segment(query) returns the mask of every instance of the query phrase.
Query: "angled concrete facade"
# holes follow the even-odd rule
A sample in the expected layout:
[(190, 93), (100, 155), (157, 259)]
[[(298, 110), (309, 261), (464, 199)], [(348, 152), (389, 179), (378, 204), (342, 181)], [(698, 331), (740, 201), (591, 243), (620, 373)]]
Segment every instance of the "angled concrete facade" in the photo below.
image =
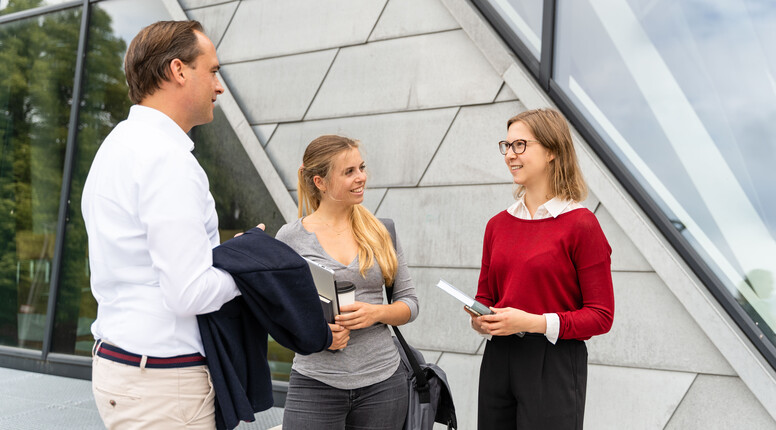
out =
[[(179, 0), (180, 7), (187, 17), (201, 20), (217, 46), (228, 94), (218, 100), (287, 221), (294, 219), (296, 173), (305, 144), (320, 134), (337, 133), (360, 139), (371, 176), (365, 205), (379, 216), (394, 218), (422, 302), (419, 319), (402, 330), (411, 341), (448, 372), (461, 429), (476, 429), (476, 384), (484, 341), (472, 331), (457, 304), (433, 287), (441, 276), (473, 294), (476, 288), (483, 232), (488, 219), (511, 204), (511, 178), (494, 143), (504, 137), (506, 119), (522, 110), (553, 105), (470, 2), (463, 0), (237, 1)], [(590, 370), (585, 428), (594, 429), (776, 428), (776, 379), (774, 373), (576, 132), (579, 158), (592, 194), (584, 204), (596, 214), (613, 248), (613, 274), (616, 302), (613, 331), (588, 342)]]

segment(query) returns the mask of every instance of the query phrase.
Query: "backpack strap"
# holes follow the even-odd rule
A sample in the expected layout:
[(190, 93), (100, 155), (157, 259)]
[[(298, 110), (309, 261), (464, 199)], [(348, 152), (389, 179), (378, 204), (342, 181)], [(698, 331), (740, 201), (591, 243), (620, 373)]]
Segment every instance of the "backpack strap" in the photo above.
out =
[[(392, 326), (393, 330), (407, 357), (416, 380), (416, 389), (421, 403), (430, 403), (430, 389), (427, 377), (421, 368), (416, 357), (401, 333), (397, 326)], [(379, 220), (382, 222), (390, 234), (394, 248), (398, 254), (395, 225), (392, 219), (380, 218)], [(391, 305), (393, 298), (393, 285), (389, 286), (385, 285), (387, 301)]]
[[(379, 218), (388, 231), (391, 237), (393, 246), (396, 253), (398, 253), (397, 242), (397, 238), (394, 221), (388, 218)], [(386, 285), (386, 295), (388, 303), (391, 304), (392, 302), (393, 289), (393, 285), (390, 286)]]

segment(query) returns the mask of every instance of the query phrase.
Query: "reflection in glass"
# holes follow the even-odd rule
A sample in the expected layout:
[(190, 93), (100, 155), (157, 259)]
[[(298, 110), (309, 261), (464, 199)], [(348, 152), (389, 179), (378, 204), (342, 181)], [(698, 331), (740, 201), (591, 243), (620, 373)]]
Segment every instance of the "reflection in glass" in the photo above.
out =
[(542, 17), (544, 0), (487, 0), (504, 19), (507, 24), (515, 33), (534, 56), (536, 59), (540, 59), (541, 51)]
[[(222, 242), (231, 238), (237, 233), (252, 228), (262, 221), (266, 226), (265, 232), (273, 236), (285, 222), (282, 216), (240, 142), (220, 108), (216, 106), (213, 122), (193, 128), (190, 134), (195, 144), (194, 154), (206, 172), (210, 183), (211, 192), (215, 200)], [(273, 379), (287, 381), (293, 357), (293, 352), (281, 346), (270, 337), (268, 348), (268, 359)]]
[(80, 8), (0, 25), (0, 344), (38, 349), (42, 347), (54, 245), (74, 72), (81, 15)]
[(47, 6), (51, 6), (71, 2), (73, 0), (0, 0), (0, 16), (35, 8)]
[(90, 291), (88, 261), (87, 238), (80, 210), (83, 185), (93, 158), (100, 144), (115, 125), (126, 117), (130, 104), (127, 94), (127, 87), (123, 71), (123, 58), (128, 42), (119, 37), (113, 28), (113, 17), (104, 9), (111, 3), (102, 3), (92, 7), (89, 28), (89, 35), (79, 115), (78, 146), (71, 185), (70, 204), (68, 215), (52, 346), (52, 352), (82, 355), (90, 355), (93, 342), (90, 327), (96, 316), (96, 303)]
[(776, 157), (776, 84), (773, 79), (776, 69), (776, 55), (770, 47), (776, 25), (776, 4), (753, 0), (690, 2), (624, 0), (603, 4), (587, 1), (558, 2), (557, 40), (554, 79), (668, 215), (682, 235), (686, 237), (773, 342), (776, 325), (776, 300), (773, 283), (776, 266), (776, 196), (772, 189), (776, 172), (770, 165)]
[(97, 149), (112, 128), (127, 116), (131, 103), (128, 97), (128, 89), (123, 70), (123, 58), (127, 47), (132, 38), (144, 27), (159, 20), (171, 19), (169, 15), (157, 0), (116, 0), (92, 4), (78, 128), (76, 157), (71, 185), (69, 208), (52, 346), (52, 352), (90, 356), (94, 340), (90, 329), (97, 313), (97, 305), (90, 291), (88, 259), (87, 237), (80, 210), (83, 185)]

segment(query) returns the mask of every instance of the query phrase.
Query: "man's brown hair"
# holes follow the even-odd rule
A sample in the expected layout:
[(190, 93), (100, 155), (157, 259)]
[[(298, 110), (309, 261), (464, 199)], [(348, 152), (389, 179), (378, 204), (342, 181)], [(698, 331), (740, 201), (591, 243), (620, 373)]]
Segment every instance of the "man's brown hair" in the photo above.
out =
[(124, 65), (129, 91), (129, 98), (134, 104), (138, 104), (145, 98), (161, 88), (161, 83), (169, 79), (169, 65), (176, 58), (187, 64), (192, 63), (201, 53), (195, 31), (203, 32), (202, 25), (197, 21), (159, 21), (142, 29), (129, 45), (125, 59)]

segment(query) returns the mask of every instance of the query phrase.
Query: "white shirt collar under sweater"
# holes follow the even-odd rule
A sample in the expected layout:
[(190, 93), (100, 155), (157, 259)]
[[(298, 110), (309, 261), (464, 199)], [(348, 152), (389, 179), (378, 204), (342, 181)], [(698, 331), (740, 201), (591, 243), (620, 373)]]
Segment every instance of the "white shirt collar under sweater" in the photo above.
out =
[(584, 207), (578, 203), (571, 200), (566, 200), (554, 197), (538, 207), (532, 218), (522, 196), (506, 210), (509, 214), (517, 218), (527, 220), (535, 220), (544, 219), (552, 217), (555, 218), (560, 215), (576, 209)]

